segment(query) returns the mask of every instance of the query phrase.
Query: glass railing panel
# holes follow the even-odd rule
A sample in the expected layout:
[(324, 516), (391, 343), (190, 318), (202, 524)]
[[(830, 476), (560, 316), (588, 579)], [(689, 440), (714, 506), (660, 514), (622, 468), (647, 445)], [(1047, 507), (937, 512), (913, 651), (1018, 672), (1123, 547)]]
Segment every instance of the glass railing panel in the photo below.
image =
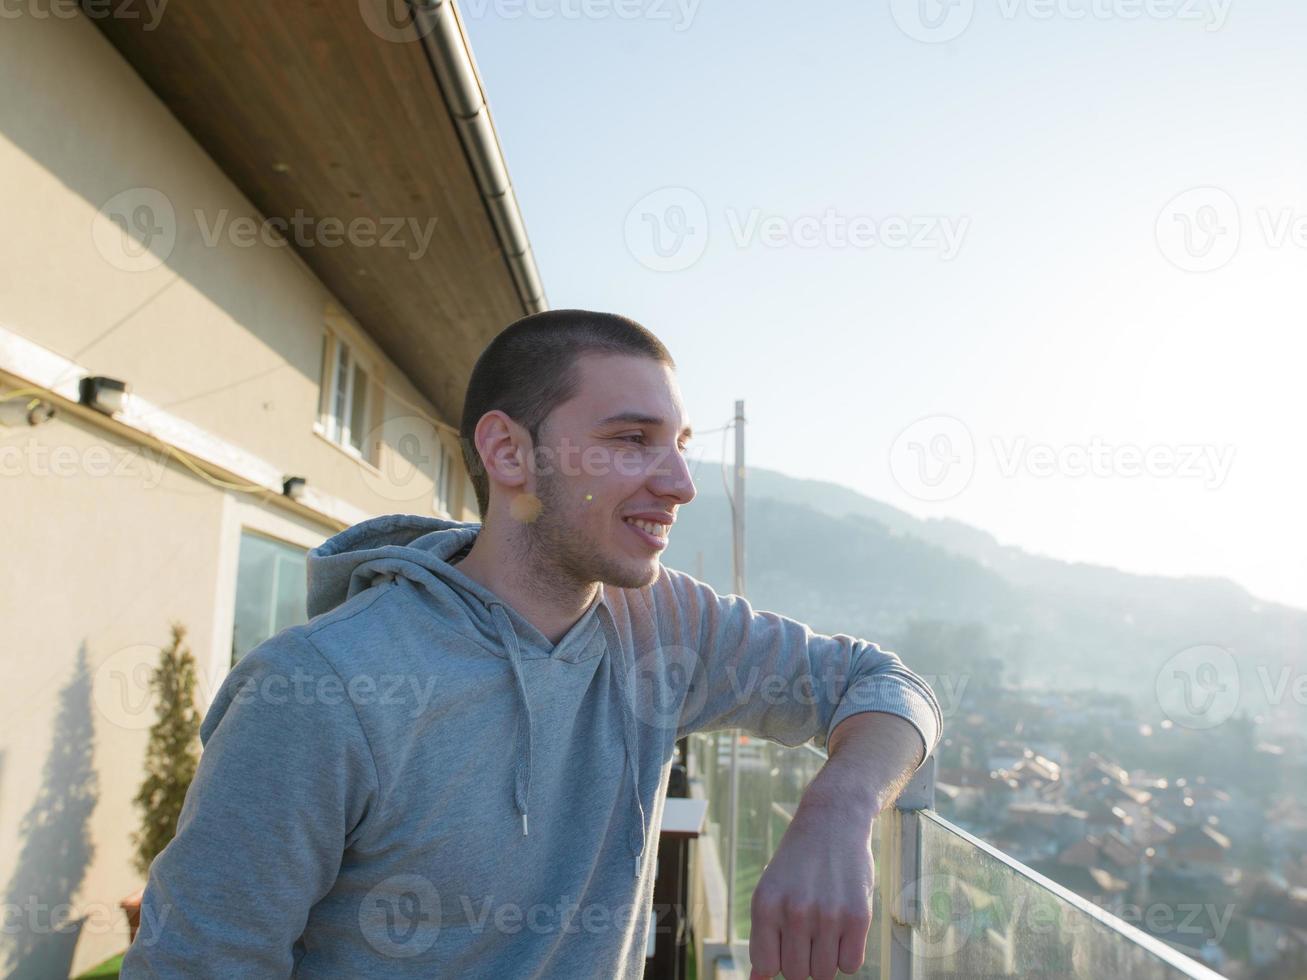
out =
[[(792, 818), (803, 792), (824, 763), (824, 756), (808, 747), (789, 748), (767, 740), (741, 735), (736, 746), (739, 784), (734, 900), (735, 936), (746, 941), (749, 935), (751, 897), (762, 870), (770, 860)], [(729, 781), (730, 741), (729, 735), (719, 746), (719, 766), (725, 769)]]
[(1219, 979), (1219, 975), (1158, 940), (1014, 860), (927, 810), (920, 813), (921, 873), (915, 882), (920, 920), (910, 932), (912, 975), (920, 979), (965, 977), (1082, 978), (1130, 977), (1134, 980), (1170, 980), (1187, 977)]
[[(735, 886), (732, 890), (733, 945), (746, 971), (752, 895), (761, 873), (774, 855), (805, 790), (827, 759), (824, 753), (810, 745), (793, 748), (763, 739), (725, 731), (694, 735), (689, 742), (693, 774), (700, 779), (708, 802), (707, 832), (715, 838), (723, 875), (729, 877), (733, 865)], [(879, 900), (873, 906), (873, 920), (863, 969), (855, 976), (868, 978), (879, 977), (881, 912)], [(731, 829), (731, 738), (738, 738), (735, 748), (738, 775), (736, 829), (733, 841)], [(880, 868), (880, 834), (873, 834), (873, 859)]]

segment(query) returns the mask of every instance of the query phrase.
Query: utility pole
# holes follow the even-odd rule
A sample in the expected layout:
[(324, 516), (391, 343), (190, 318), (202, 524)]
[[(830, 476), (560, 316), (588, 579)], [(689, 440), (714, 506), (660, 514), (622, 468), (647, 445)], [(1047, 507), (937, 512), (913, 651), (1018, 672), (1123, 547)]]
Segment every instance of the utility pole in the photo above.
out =
[(734, 585), (733, 589), (736, 595), (745, 596), (745, 433), (744, 400), (737, 400), (735, 404), (735, 456), (733, 500)]
[[(733, 558), (733, 590), (736, 595), (743, 596), (745, 587), (744, 511), (745, 495), (744, 432), (744, 401), (735, 401), (735, 451), (732, 508)], [(728, 946), (735, 942), (735, 903), (737, 888), (737, 867), (739, 819), (739, 770), (738, 747), (740, 735), (738, 728), (730, 731), (730, 778), (728, 803), (730, 836), (727, 877), (728, 909), (726, 928), (726, 939)]]

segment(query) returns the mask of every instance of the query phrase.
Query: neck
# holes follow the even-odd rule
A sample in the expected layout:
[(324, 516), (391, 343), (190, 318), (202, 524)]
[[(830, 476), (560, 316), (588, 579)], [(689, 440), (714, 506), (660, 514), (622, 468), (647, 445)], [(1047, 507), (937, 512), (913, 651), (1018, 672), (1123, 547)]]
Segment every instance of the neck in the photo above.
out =
[[(494, 527), (482, 526), (468, 555), (456, 565), (461, 572), (491, 591), (530, 623), (553, 644), (557, 644), (580, 618), (593, 601), (599, 586), (597, 582), (582, 583), (577, 581), (555, 565), (537, 549), (526, 547), (525, 534), (515, 534), (512, 541), (506, 535), (496, 534)], [(496, 525), (502, 527), (505, 523), (502, 519)]]

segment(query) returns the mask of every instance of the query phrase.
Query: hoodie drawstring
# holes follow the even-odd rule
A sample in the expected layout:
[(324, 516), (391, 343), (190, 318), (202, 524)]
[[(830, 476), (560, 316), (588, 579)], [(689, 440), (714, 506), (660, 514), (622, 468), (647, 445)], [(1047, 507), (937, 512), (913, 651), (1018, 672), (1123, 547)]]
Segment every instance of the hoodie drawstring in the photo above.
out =
[[(639, 770), (636, 755), (635, 717), (627, 685), (629, 666), (625, 663), (626, 654), (610, 610), (601, 598), (596, 612), (604, 626), (607, 648), (611, 652), (610, 667), (615, 676), (622, 715), (625, 758), (630, 771), (639, 831), (633, 829), (627, 839), (634, 861), (634, 876), (638, 878), (642, 859), (647, 843), (644, 811), (639, 790)], [(522, 711), (517, 728), (518, 751), (514, 770), (514, 801), (522, 820), (523, 836), (528, 835), (528, 805), (532, 765), (532, 715), (522, 671), (520, 647), (516, 633), (502, 603), (492, 602), (490, 608), (507, 651), (515, 682), (515, 688)]]
[(623, 717), (623, 731), (627, 762), (630, 768), (633, 791), (638, 818), (638, 833), (633, 830), (628, 841), (634, 860), (634, 875), (638, 878), (642, 859), (646, 845), (645, 813), (639, 793), (639, 771), (636, 753), (636, 737), (634, 712), (627, 684), (631, 667), (625, 662), (626, 650), (622, 644), (611, 612), (606, 603), (601, 601), (598, 612), (602, 616), (609, 648), (614, 653), (610, 667), (616, 676)]
[(528, 804), (532, 765), (532, 715), (522, 672), (519, 640), (501, 603), (491, 603), (491, 610), (497, 624), (501, 638), (507, 646), (509, 659), (515, 679), (516, 690), (522, 711), (517, 728), (518, 741), (520, 748), (516, 758), (514, 781), (514, 801), (522, 819), (523, 835), (528, 836)]

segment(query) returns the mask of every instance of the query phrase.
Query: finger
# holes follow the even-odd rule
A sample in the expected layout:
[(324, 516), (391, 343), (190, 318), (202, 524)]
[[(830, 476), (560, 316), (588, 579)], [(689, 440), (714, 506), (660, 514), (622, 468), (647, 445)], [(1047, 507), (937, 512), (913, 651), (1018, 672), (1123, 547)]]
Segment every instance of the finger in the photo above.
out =
[(812, 942), (810, 967), (813, 980), (834, 980), (840, 951), (840, 934), (833, 922), (820, 927)]
[(781, 970), (780, 949), (780, 936), (776, 925), (764, 916), (754, 915), (751, 925), (749, 947), (751, 966), (751, 979), (775, 977)]
[(787, 925), (786, 929), (782, 931), (780, 945), (782, 972), (785, 980), (808, 980), (810, 974), (811, 952), (811, 942), (807, 930), (797, 929)]
[(855, 974), (861, 969), (864, 960), (870, 923), (853, 928), (846, 928), (840, 937), (839, 944), (838, 966), (840, 971), (846, 974)]

